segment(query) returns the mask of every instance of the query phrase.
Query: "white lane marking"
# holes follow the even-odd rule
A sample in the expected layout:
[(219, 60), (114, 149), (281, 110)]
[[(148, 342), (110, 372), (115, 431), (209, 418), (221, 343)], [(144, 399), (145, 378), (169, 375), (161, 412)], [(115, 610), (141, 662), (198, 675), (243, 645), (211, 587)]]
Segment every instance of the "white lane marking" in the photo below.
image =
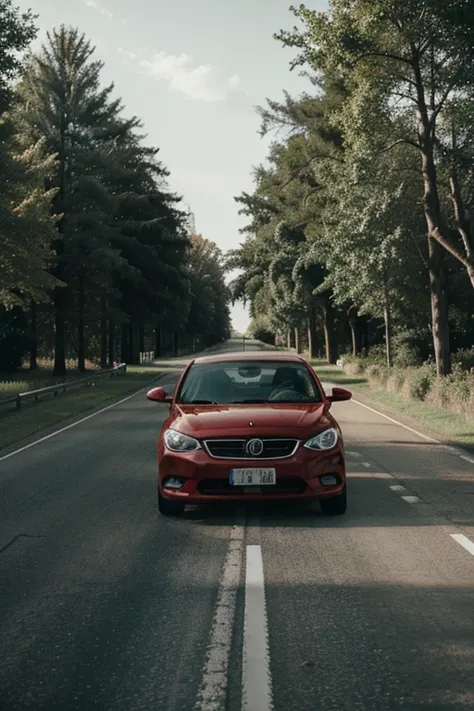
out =
[(217, 603), (212, 626), (206, 661), (194, 711), (222, 711), (226, 705), (228, 674), (228, 666), (236, 608), (236, 597), (240, 578), (244, 533), (244, 525), (235, 525), (232, 530), (227, 553), (219, 585)]
[[(34, 446), (47, 440), (72, 428), (92, 418), (117, 406), (148, 390), (148, 386), (144, 388), (141, 388), (130, 395), (82, 418), (64, 427), (34, 441), (18, 449), (13, 451), (6, 455), (0, 457), (0, 462), (16, 455)], [(152, 382), (162, 379), (165, 373), (161, 373)]]
[(468, 538), (464, 535), (460, 534), (450, 534), (452, 538), (470, 553), (470, 554), (474, 556), (474, 543)]
[(261, 547), (257, 545), (248, 545), (247, 550), (245, 592), (245, 614), (243, 648), (242, 685), (242, 711), (269, 711), (273, 709), (270, 665), (269, 660), (268, 637), (263, 566)]
[(371, 468), (372, 467), (371, 463), (367, 462), (362, 462), (362, 465), (367, 468)]
[(404, 486), (400, 485), (393, 485), (389, 487), (391, 488), (390, 489), (397, 492), (400, 491), (405, 491), (406, 489)]
[(346, 456), (356, 458), (361, 458), (362, 455), (357, 452), (349, 451), (347, 451), (345, 452)]
[(417, 496), (416, 496), (409, 495), (400, 497), (408, 503), (417, 503), (421, 502), (421, 499)]
[[(426, 435), (375, 409), (359, 401), (352, 399), (352, 402), (374, 413), (379, 415), (389, 421), (420, 437), (426, 441), (434, 444), (443, 445), (444, 443)], [(474, 465), (474, 458), (465, 455), (455, 448), (449, 445), (444, 445), (445, 450)]]
[(418, 431), (371, 407), (354, 399), (353, 398), (352, 402), (376, 414), (377, 414), (391, 422), (413, 433), (420, 437), (426, 441), (436, 444), (442, 444), (441, 442)]
[(30, 448), (70, 429), (104, 412), (131, 399), (144, 390), (140, 388), (140, 390), (124, 398), (85, 417), (80, 419), (69, 425), (53, 432), (30, 443), (4, 456), (0, 457), (0, 462), (16, 455)]

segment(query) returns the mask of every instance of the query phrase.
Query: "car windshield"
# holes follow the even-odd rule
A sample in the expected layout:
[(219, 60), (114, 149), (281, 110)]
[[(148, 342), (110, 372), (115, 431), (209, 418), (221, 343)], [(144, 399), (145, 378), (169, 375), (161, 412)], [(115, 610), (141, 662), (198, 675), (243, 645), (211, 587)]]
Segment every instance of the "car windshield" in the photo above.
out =
[(320, 388), (306, 365), (296, 361), (263, 361), (244, 360), (236, 361), (196, 364), (191, 367), (181, 386), (176, 401), (183, 404), (255, 404), (278, 403), (321, 403), (323, 398)]

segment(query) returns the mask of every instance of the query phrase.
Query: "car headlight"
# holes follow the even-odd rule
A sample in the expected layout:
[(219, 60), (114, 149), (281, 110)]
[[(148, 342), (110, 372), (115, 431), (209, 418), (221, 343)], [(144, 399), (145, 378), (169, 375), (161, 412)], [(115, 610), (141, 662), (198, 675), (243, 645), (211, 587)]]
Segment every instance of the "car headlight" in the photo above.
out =
[(309, 449), (314, 450), (329, 450), (335, 447), (337, 443), (338, 439), (338, 432), (334, 427), (329, 429), (325, 430), (307, 441), (304, 446)]
[(166, 446), (170, 451), (177, 452), (188, 452), (201, 449), (200, 443), (194, 438), (169, 428), (164, 435), (164, 441)]

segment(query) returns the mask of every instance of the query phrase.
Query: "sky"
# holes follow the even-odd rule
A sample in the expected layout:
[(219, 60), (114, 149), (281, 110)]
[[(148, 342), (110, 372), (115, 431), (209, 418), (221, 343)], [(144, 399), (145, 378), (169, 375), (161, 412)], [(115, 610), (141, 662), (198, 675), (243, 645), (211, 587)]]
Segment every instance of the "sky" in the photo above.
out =
[[(117, 96), (122, 98), (126, 113), (143, 119), (148, 144), (160, 147), (160, 158), (170, 171), (169, 187), (183, 197), (183, 202), (194, 213), (197, 232), (216, 243), (224, 251), (237, 247), (244, 237), (238, 232), (245, 224), (233, 197), (253, 189), (252, 168), (265, 160), (269, 143), (258, 136), (259, 119), (254, 107), (265, 104), (266, 98), (281, 99), (284, 88), (295, 96), (311, 88), (308, 81), (288, 68), (293, 54), (273, 39), (273, 32), (294, 27), (295, 19), (289, 10), (290, 0), (177, 0), (174, 4), (168, 0), (34, 0), (33, 6), (40, 32), (33, 48), (38, 48), (49, 30), (62, 24), (78, 27), (96, 48), (96, 57), (104, 61), (103, 84), (114, 82)], [(248, 315), (241, 303), (232, 308), (233, 327), (244, 333), (249, 323)], [(326, 9), (326, 0), (310, 0), (307, 4), (315, 9)], [(32, 5), (31, 0), (16, 0), (15, 4), (25, 11)]]

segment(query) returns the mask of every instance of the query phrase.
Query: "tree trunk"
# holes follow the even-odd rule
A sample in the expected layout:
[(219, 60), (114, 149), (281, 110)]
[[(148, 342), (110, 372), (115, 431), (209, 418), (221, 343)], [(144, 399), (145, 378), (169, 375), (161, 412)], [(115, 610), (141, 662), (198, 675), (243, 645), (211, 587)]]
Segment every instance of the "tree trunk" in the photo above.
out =
[(335, 339), (335, 312), (330, 303), (323, 306), (324, 326), (326, 359), (329, 364), (335, 364), (337, 359)]
[(449, 374), (451, 369), (449, 346), (449, 332), (447, 295), (445, 289), (444, 261), (446, 250), (458, 259), (460, 258), (459, 250), (453, 250), (452, 246), (446, 238), (442, 219), (437, 180), (437, 171), (434, 158), (434, 135), (429, 114), (426, 103), (425, 92), (419, 58), (417, 56), (413, 66), (415, 74), (418, 102), (418, 136), (421, 153), (421, 164), (424, 187), (424, 212), (428, 229), (429, 255), (429, 271), (431, 295), (432, 329), (437, 371), (439, 377)]
[(357, 311), (354, 305), (351, 305), (347, 311), (348, 321), (351, 333), (352, 352), (352, 356), (356, 358), (359, 353), (359, 343), (357, 323)]
[(116, 336), (115, 325), (112, 317), (111, 319), (110, 317), (108, 327), (108, 363), (111, 368), (115, 360), (115, 338)]
[(295, 327), (294, 331), (295, 343), (296, 354), (301, 354), (302, 350), (301, 343), (299, 327)]
[(130, 323), (128, 328), (129, 334), (128, 340), (129, 348), (128, 362), (131, 364), (137, 364), (137, 342), (135, 328), (134, 324)]
[(353, 357), (357, 357), (358, 353), (358, 340), (357, 325), (355, 320), (351, 319), (349, 322), (349, 325), (351, 333), (351, 349)]
[[(66, 287), (59, 287), (54, 290), (53, 296), (53, 300), (55, 312), (54, 335), (54, 359), (53, 376), (62, 376), (66, 374), (66, 336), (65, 327)], [(66, 142), (65, 138), (66, 134), (66, 121), (63, 114), (61, 121), (60, 133), (59, 168), (59, 190), (54, 199), (54, 205), (58, 202), (62, 203), (64, 199), (66, 191), (66, 152), (65, 148)], [(57, 224), (57, 228), (59, 236), (55, 246), (56, 255), (60, 257), (64, 251), (64, 243), (63, 239), (64, 227), (64, 215)], [(54, 275), (61, 280), (63, 268), (59, 260), (54, 270)]]
[(369, 321), (368, 317), (364, 316), (365, 317), (361, 317), (361, 333), (360, 350), (365, 357), (367, 357), (370, 347)]
[(389, 368), (393, 367), (393, 363), (392, 332), (392, 323), (390, 305), (387, 298), (386, 300), (384, 310), (385, 333), (387, 365)]
[(145, 352), (145, 328), (143, 322), (139, 322), (138, 333), (138, 344), (139, 352), (141, 353)]
[(316, 358), (317, 327), (316, 320), (316, 311), (314, 306), (311, 306), (309, 312), (308, 335), (308, 347), (310, 359)]
[(129, 326), (127, 323), (123, 323), (121, 329), (121, 353), (120, 357), (122, 362), (130, 363), (130, 357), (129, 359), (130, 354), (129, 337)]
[(62, 287), (55, 289), (54, 296), (55, 319), (54, 330), (54, 359), (53, 376), (62, 376), (66, 374), (66, 358), (65, 335), (65, 295)]
[(30, 336), (31, 340), (30, 351), (30, 361), (29, 370), (37, 370), (37, 350), (38, 346), (37, 339), (37, 308), (36, 304), (33, 300), (30, 305)]
[(79, 281), (78, 304), (78, 368), (79, 372), (86, 372), (85, 357), (85, 325), (84, 321), (85, 299), (85, 276), (83, 266), (80, 270)]
[(106, 303), (105, 296), (101, 296), (101, 322), (100, 331), (101, 337), (100, 358), (100, 362), (101, 368), (105, 369), (107, 365), (107, 326)]
[(291, 350), (291, 330), (288, 330), (287, 333), (287, 349), (290, 350)]
[[(454, 160), (450, 172), (451, 199), (453, 206), (456, 227), (461, 237), (464, 247), (466, 259), (465, 264), (471, 284), (474, 288), (474, 266), (473, 243), (470, 221), (467, 217), (465, 206), (459, 181), (457, 168)], [(452, 132), (452, 146), (453, 154), (457, 154), (458, 146), (456, 128), (453, 121)]]
[(426, 148), (422, 155), (422, 166), (424, 182), (424, 197), (425, 215), (428, 227), (429, 269), (432, 321), (432, 332), (437, 371), (439, 377), (447, 375), (451, 372), (451, 363), (449, 337), (448, 304), (447, 294), (445, 286), (445, 269), (444, 265), (446, 253), (444, 248), (433, 235), (440, 229), (441, 219), (441, 214), (437, 184), (436, 169), (432, 151), (425, 140)]
[(154, 352), (155, 358), (161, 358), (163, 354), (163, 347), (162, 330), (160, 325), (155, 326), (155, 343)]
[(437, 372), (439, 378), (450, 374), (451, 370), (450, 335), (449, 328), (447, 291), (445, 281), (445, 252), (440, 244), (429, 236), (429, 268), (432, 318), (432, 332)]

